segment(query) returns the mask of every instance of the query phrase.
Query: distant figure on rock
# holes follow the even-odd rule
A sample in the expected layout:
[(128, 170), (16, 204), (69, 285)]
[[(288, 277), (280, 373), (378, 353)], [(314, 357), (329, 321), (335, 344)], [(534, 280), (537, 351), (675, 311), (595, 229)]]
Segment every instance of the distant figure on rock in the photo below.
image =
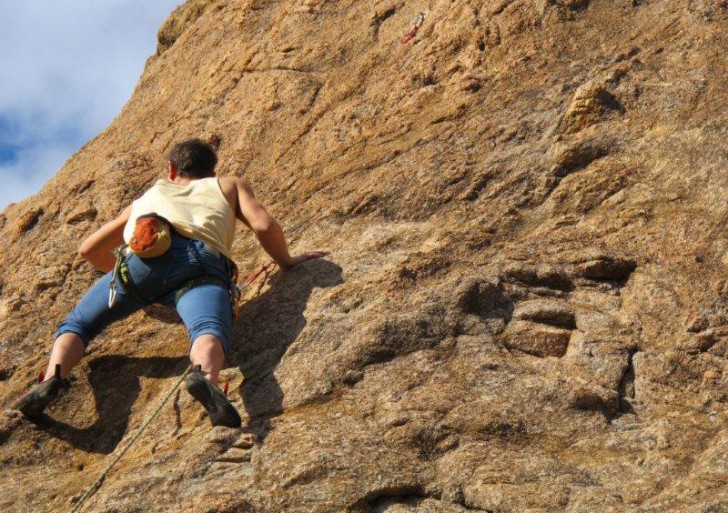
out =
[(88, 290), (75, 308), (57, 330), (44, 381), (37, 385), (16, 404), (16, 408), (33, 421), (39, 419), (44, 410), (58, 395), (63, 380), (80, 361), (89, 342), (110, 323), (123, 318), (151, 303), (159, 303), (175, 307), (188, 330), (191, 342), (189, 357), (195, 369), (186, 380), (187, 391), (207, 410), (213, 425), (240, 427), (241, 421), (239, 414), (216, 385), (230, 342), (236, 295), (235, 279), (236, 269), (231, 257), (236, 217), (254, 232), (263, 248), (282, 269), (289, 269), (304, 261), (325, 256), (324, 252), (311, 252), (291, 257), (281, 227), (257, 200), (249, 184), (237, 177), (216, 177), (217, 154), (212, 146), (198, 139), (190, 139), (175, 145), (168, 155), (166, 179), (160, 179), (138, 199), (124, 209), (120, 216), (103, 226), (84, 241), (79, 250), (80, 255), (106, 274)]

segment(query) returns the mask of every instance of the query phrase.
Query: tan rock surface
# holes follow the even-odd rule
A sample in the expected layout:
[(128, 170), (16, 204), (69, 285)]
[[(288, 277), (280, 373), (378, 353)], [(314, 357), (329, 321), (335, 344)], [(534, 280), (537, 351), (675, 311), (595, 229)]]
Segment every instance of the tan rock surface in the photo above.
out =
[[(169, 145), (183, 137), (202, 136), (219, 143), (220, 174), (245, 176), (284, 226), (295, 250), (329, 249), (330, 257), (272, 277), (244, 308), (224, 375), (248, 428), (241, 431), (213, 429), (187, 394), (177, 392), (80, 510), (99, 512), (466, 512), (728, 512), (728, 353), (727, 124), (722, 113), (728, 102), (726, 2), (709, 0), (646, 0), (338, 1), (189, 0), (161, 28), (159, 54), (150, 58), (132, 98), (109, 128), (75, 154), (39, 194), (0, 213), (0, 353), (0, 511), (68, 511), (132, 439), (186, 369), (186, 335), (171, 313), (152, 308), (110, 328), (93, 343), (68, 392), (49, 411), (47, 421), (35, 427), (7, 409), (35, 378), (49, 350), (53, 330), (97, 274), (74, 253), (79, 241), (119, 211), (159, 177)], [(233, 251), (242, 268), (252, 271), (267, 258), (242, 228)], [(426, 21), (407, 45), (399, 42), (420, 10)]]

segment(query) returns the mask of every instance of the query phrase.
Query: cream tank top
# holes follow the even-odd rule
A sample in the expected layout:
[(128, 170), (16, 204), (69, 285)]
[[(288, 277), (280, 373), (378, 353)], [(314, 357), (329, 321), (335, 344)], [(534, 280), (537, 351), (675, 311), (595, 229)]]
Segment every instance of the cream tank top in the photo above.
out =
[(163, 179), (159, 180), (139, 198), (132, 202), (131, 213), (124, 229), (124, 239), (127, 245), (132, 238), (137, 218), (150, 214), (156, 214), (168, 220), (181, 235), (193, 239), (204, 241), (226, 256), (230, 258), (235, 229), (235, 215), (220, 187), (217, 177), (195, 179), (186, 185), (178, 185)]

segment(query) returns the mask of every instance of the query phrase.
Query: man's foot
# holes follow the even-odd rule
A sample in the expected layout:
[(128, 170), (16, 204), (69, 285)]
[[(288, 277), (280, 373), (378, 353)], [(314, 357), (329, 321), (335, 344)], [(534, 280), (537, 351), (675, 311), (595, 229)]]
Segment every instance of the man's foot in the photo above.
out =
[(60, 376), (60, 364), (56, 370), (56, 374), (51, 378), (37, 385), (16, 403), (15, 409), (20, 411), (28, 418), (35, 421), (40, 420), (44, 410), (52, 401), (56, 399), (62, 386), (62, 379)]
[(241, 419), (238, 413), (222, 392), (205, 378), (201, 371), (199, 366), (196, 366), (194, 372), (187, 377), (186, 382), (186, 388), (193, 398), (200, 402), (208, 413), (213, 426), (223, 426), (237, 428), (241, 427)]

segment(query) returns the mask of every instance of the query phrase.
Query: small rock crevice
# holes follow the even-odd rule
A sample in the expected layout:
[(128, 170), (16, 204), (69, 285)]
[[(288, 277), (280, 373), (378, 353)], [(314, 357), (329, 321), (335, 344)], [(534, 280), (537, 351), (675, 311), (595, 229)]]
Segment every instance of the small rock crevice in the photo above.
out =
[(562, 292), (570, 292), (574, 289), (574, 285), (570, 278), (563, 272), (555, 270), (546, 270), (534, 269), (526, 267), (513, 267), (505, 272), (502, 279), (507, 283), (519, 283), (531, 287), (541, 287)]
[(464, 283), (458, 289), (456, 293), (458, 307), (463, 313), (476, 315), (485, 318), (504, 318), (506, 322), (510, 321), (514, 307), (512, 302), (507, 296), (503, 288), (498, 285), (482, 279), (472, 279)]
[(609, 154), (606, 145), (600, 143), (592, 140), (586, 140), (568, 145), (557, 145), (554, 151), (554, 164), (551, 170), (555, 177), (561, 178), (588, 167), (591, 163)]
[(625, 283), (636, 269), (637, 265), (634, 261), (627, 259), (605, 257), (595, 260), (581, 263), (578, 267), (579, 274), (588, 279), (595, 281), (603, 281), (621, 283)]
[(21, 215), (17, 225), (16, 236), (18, 236), (31, 230), (37, 225), (44, 213), (44, 209), (40, 208), (35, 208), (27, 211), (22, 215)]
[(514, 317), (517, 319), (530, 321), (568, 330), (572, 330), (576, 329), (575, 313), (565, 304), (549, 301), (535, 300), (521, 303), (516, 310)]
[(379, 34), (379, 30), (382, 24), (389, 18), (395, 15), (396, 11), (395, 7), (390, 7), (381, 12), (375, 12), (372, 18), (370, 25), (370, 32), (374, 41), (378, 40)]
[(418, 484), (404, 484), (387, 486), (373, 490), (368, 493), (360, 500), (350, 508), (350, 513), (377, 513), (394, 504), (404, 504), (415, 506), (422, 501), (429, 497), (422, 486)]
[(565, 3), (568, 8), (573, 11), (582, 11), (586, 10), (589, 6), (591, 0), (566, 0)]
[(175, 429), (174, 434), (177, 434), (182, 428), (182, 422), (181, 415), (182, 417), (180, 402), (180, 390), (178, 390), (175, 395), (173, 402), (173, 407), (175, 415), (175, 421), (176, 425)]
[(601, 413), (608, 422), (616, 417), (618, 413), (618, 401), (617, 394), (610, 390), (605, 389), (601, 387), (587, 386), (577, 386), (570, 392), (569, 403), (569, 407), (580, 411)]
[(634, 385), (635, 381), (635, 370), (633, 361), (634, 355), (637, 353), (636, 349), (630, 349), (628, 353), (628, 359), (618, 386), (618, 409), (617, 414), (633, 414), (635, 413), (631, 403), (631, 400), (635, 398), (635, 389)]

